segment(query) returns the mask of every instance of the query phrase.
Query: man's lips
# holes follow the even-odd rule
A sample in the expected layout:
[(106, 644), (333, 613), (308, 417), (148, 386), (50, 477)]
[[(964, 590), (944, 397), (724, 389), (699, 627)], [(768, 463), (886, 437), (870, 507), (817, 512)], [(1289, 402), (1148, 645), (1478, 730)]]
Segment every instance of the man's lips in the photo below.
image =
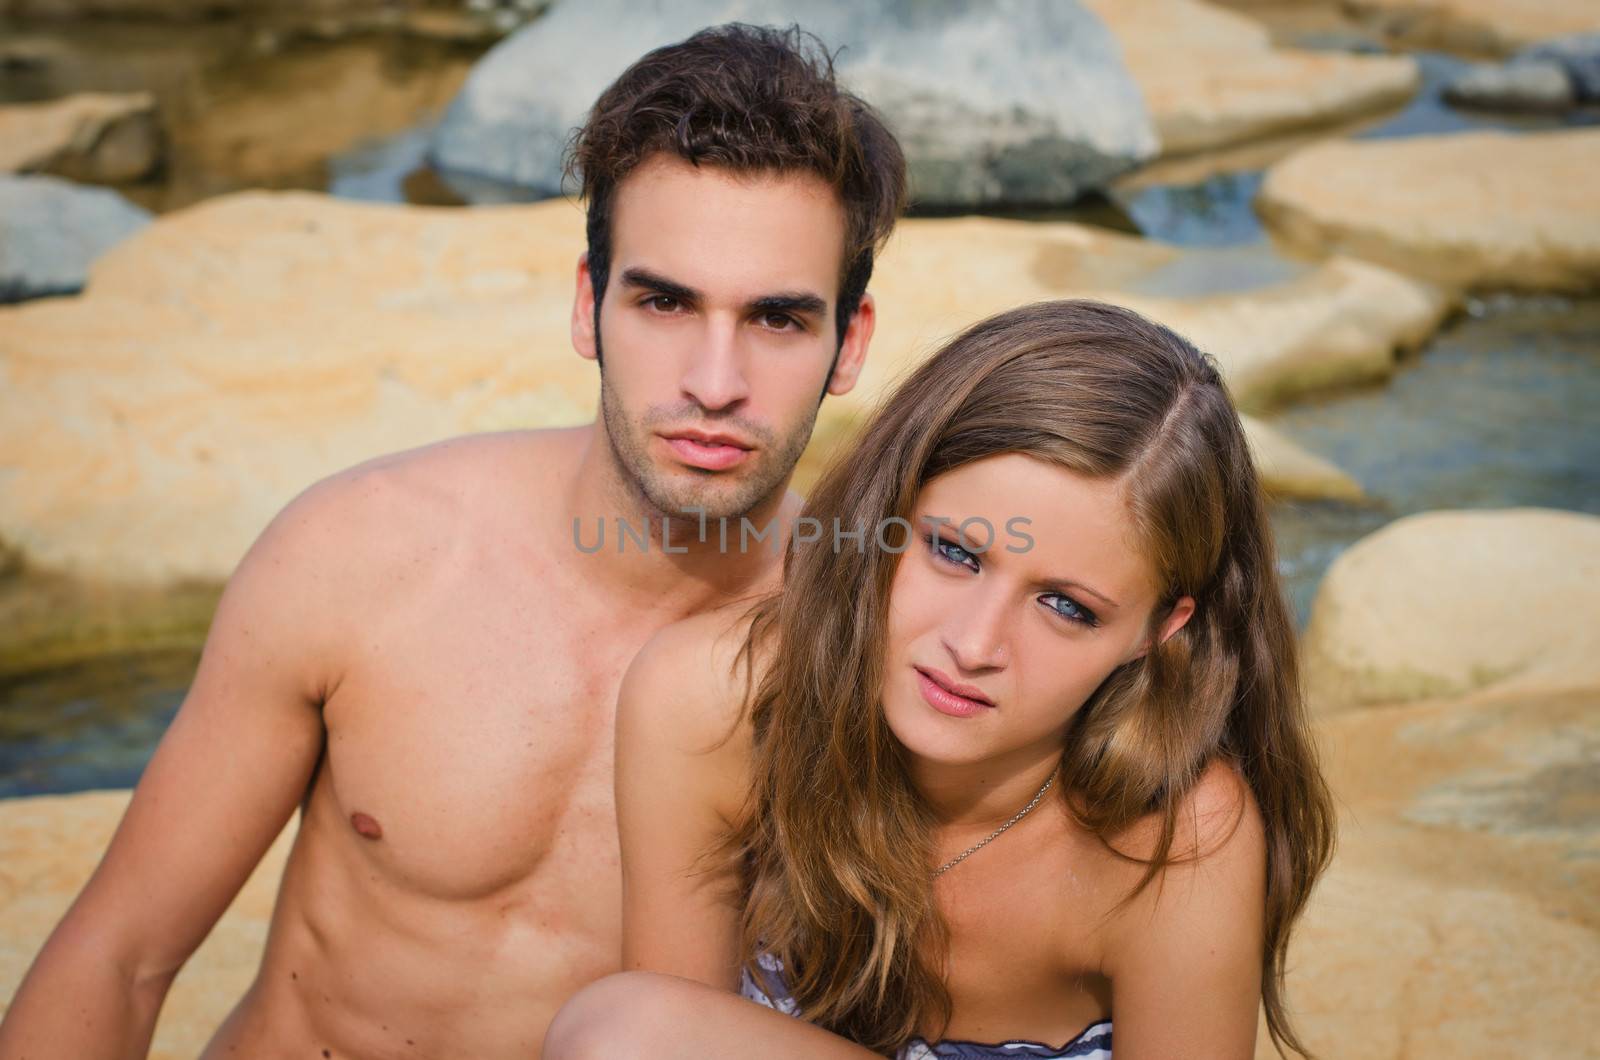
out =
[(690, 466), (706, 470), (723, 470), (743, 461), (755, 447), (751, 444), (731, 434), (693, 430), (677, 430), (659, 435), (680, 461)]
[(964, 684), (955, 681), (940, 670), (914, 666), (918, 676), (919, 688), (925, 700), (936, 709), (943, 713), (959, 717), (969, 717), (986, 708), (992, 708), (996, 705), (988, 696), (974, 686)]

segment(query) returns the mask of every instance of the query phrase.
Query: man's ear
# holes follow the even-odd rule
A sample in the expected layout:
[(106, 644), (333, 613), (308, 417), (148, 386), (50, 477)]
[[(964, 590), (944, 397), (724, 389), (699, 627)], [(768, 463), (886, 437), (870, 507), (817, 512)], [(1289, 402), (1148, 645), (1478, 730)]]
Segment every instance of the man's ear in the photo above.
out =
[(581, 357), (591, 360), (597, 360), (597, 347), (595, 333), (595, 292), (588, 264), (588, 253), (579, 256), (577, 265), (575, 294), (571, 320), (571, 335), (574, 348)]
[(826, 388), (828, 393), (838, 396), (846, 394), (854, 388), (859, 377), (875, 327), (876, 319), (874, 298), (870, 293), (864, 293), (856, 310), (850, 319)]
[(1166, 641), (1186, 625), (1196, 611), (1195, 600), (1189, 596), (1183, 596), (1177, 600), (1160, 626), (1155, 636), (1127, 661), (1142, 658), (1153, 647)]

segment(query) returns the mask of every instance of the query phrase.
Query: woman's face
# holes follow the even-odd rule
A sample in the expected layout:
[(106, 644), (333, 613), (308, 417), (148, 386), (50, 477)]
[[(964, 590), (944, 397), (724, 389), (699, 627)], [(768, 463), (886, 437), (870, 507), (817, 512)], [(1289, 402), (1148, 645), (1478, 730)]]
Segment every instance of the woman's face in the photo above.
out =
[[(1022, 454), (1003, 454), (962, 466), (926, 483), (915, 510), (912, 545), (901, 555), (892, 586), (883, 697), (887, 723), (908, 752), (930, 763), (1034, 762), (1042, 753), (1059, 752), (1070, 717), (1115, 668), (1145, 652), (1151, 640), (1150, 618), (1159, 597), (1153, 570), (1135, 542), (1134, 526), (1115, 482), (1089, 478)], [(1185, 597), (1155, 633), (1163, 639), (1184, 624), (1194, 605)]]

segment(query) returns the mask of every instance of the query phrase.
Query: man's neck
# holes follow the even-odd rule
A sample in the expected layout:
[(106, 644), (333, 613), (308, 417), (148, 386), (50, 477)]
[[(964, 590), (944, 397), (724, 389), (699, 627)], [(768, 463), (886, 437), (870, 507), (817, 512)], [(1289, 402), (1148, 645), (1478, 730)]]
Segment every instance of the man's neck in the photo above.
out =
[(572, 549), (587, 577), (635, 595), (647, 607), (663, 606), (686, 615), (776, 587), (792, 524), (800, 510), (800, 499), (781, 487), (770, 499), (742, 516), (750, 529), (742, 533), (740, 516), (720, 520), (681, 514), (666, 516), (654, 507), (625, 479), (600, 422), (590, 424), (578, 463), (563, 495), (564, 546)]

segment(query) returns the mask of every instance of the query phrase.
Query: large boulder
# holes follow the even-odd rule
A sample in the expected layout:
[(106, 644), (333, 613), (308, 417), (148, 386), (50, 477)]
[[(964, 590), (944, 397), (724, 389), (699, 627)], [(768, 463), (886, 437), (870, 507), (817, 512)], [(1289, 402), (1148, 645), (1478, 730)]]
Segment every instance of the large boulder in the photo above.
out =
[(1325, 142), (1296, 153), (1268, 170), (1256, 207), (1275, 234), (1293, 246), (1315, 253), (1346, 253), (1447, 284), (1478, 288), (1583, 292), (1600, 290), (1600, 195), (1594, 194), (1595, 173), (1600, 172), (1600, 128), (1534, 133), (1477, 132), (1387, 140)]
[(1402, 103), (1413, 95), (1420, 81), (1417, 65), (1410, 57), (1365, 55), (1275, 47), (1265, 26), (1242, 14), (1196, 0), (1085, 0), (1114, 33), (1155, 122), (1163, 155), (1181, 155), (1335, 122)]
[[(4, 1011), (40, 947), (95, 868), (127, 804), (129, 792), (115, 791), (0, 800), (0, 1015)], [(295, 828), (292, 822), (264, 857), (224, 916), (178, 977), (162, 1009), (149, 1057), (153, 1060), (186, 1060), (200, 1055), (211, 1036), (254, 979), (260, 960), (278, 884)]]
[(497, 46), (476, 68), (433, 139), (433, 157), (443, 169), (552, 197), (562, 190), (564, 147), (600, 92), (633, 61), (655, 47), (683, 39), (702, 27), (734, 20), (766, 24), (798, 23), (836, 50), (840, 79), (881, 111), (907, 150), (914, 196), (923, 205), (971, 206), (1001, 203), (1066, 203), (1154, 154), (1157, 143), (1138, 88), (1121, 63), (1116, 42), (1097, 18), (1075, 0), (1003, 0), (990, 4), (902, 0), (865, 6), (831, 0), (687, 0), (671, 3), (565, 2)]
[(50, 102), (0, 105), (0, 173), (47, 173), (88, 182), (113, 183), (134, 181), (149, 175), (162, 161), (164, 143), (154, 97), (148, 93), (113, 94), (83, 93)]
[(1487, 690), (1502, 693), (1556, 693), (1600, 687), (1600, 531), (1600, 517), (1567, 512), (1526, 510), (1427, 513), (1399, 520), (1357, 543), (1335, 561), (1322, 582), (1305, 636), (1307, 683), (1322, 710), (1465, 695)]
[(1372, 24), (1402, 45), (1473, 53), (1506, 54), (1550, 38), (1600, 30), (1600, 6), (1592, 0), (1533, 0), (1529, 2), (1509, 2), (1505, 0), (1341, 0), (1341, 6)]
[[(1333, 867), (1314, 893), (1289, 953), (1288, 993), (1296, 1025), (1319, 1057), (1449, 1057), (1455, 1060), (1498, 1060), (1504, 1056), (1579, 1057), (1593, 1054), (1593, 998), (1600, 995), (1600, 721), (1600, 690), (1563, 694), (1490, 694), (1321, 716), (1316, 733), (1326, 775), (1340, 810), (1339, 844)], [(1503, 628), (1517, 620), (1495, 616), (1492, 603), (1462, 621)], [(1566, 630), (1582, 622), (1569, 612), (1543, 628)], [(1479, 588), (1511, 584), (1473, 575)], [(1275, 1057), (1261, 1034), (1258, 1060)]]
[[(569, 348), (568, 317), (584, 215), (569, 201), (468, 211), (348, 203), (306, 193), (227, 196), (165, 217), (97, 262), (85, 296), (0, 310), (0, 533), (35, 567), (103, 581), (220, 581), (276, 510), (309, 482), (362, 459), (462, 432), (586, 422), (596, 410), (596, 370)], [(1121, 302), (1167, 322), (1216, 355), (1240, 398), (1257, 405), (1281, 392), (1380, 376), (1393, 366), (1395, 348), (1424, 339), (1450, 306), (1434, 289), (1377, 267), (1336, 261), (1247, 289), (1186, 294), (1168, 275), (1204, 276), (1206, 268), (1181, 268), (1197, 253), (1084, 226), (971, 219), (904, 221), (874, 277), (880, 325), (861, 383), (849, 397), (824, 403), (800, 484), (851, 436), (874, 401), (948, 336), (982, 316), (1032, 300), (1081, 295)], [(1354, 484), (1256, 431), (1271, 489), (1350, 496)]]
[(57, 178), (0, 176), (0, 303), (18, 302), (33, 298), (71, 294), (83, 288), (91, 263), (107, 250), (149, 223), (150, 214), (108, 189), (82, 187)]

